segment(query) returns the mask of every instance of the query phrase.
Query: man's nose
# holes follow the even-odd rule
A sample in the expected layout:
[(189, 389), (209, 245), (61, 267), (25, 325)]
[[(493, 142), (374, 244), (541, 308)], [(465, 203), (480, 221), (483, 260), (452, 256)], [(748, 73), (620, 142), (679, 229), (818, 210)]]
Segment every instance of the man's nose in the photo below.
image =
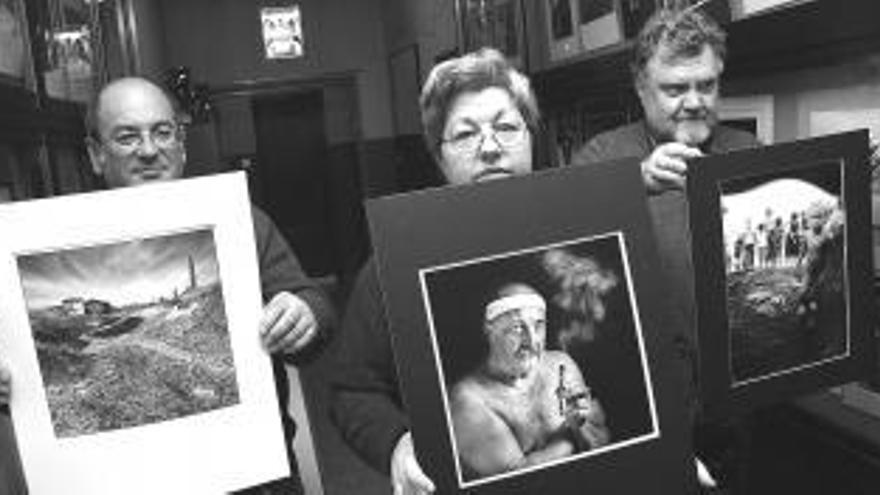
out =
[(527, 324), (522, 327), (521, 335), (522, 343), (530, 348), (533, 347), (536, 340), (535, 329), (536, 328), (532, 325)]
[(159, 148), (155, 142), (152, 136), (148, 134), (143, 136), (136, 150), (138, 155), (142, 157), (149, 157), (154, 156), (158, 154)]
[(703, 97), (700, 92), (695, 89), (691, 89), (685, 93), (684, 92), (682, 103), (682, 108), (689, 110), (695, 110), (703, 108), (704, 104), (703, 101)]

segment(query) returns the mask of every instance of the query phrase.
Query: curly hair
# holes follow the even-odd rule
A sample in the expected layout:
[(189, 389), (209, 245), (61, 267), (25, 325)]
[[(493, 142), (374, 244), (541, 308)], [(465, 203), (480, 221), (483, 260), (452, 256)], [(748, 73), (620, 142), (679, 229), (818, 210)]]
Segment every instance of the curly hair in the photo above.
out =
[(528, 78), (513, 67), (499, 51), (491, 48), (482, 48), (476, 51), (439, 63), (432, 69), (423, 86), (419, 101), (424, 138), (428, 149), (435, 158), (440, 157), (440, 147), (447, 116), (452, 103), (459, 94), (466, 92), (474, 92), (494, 87), (506, 90), (510, 95), (525, 121), (530, 132), (534, 135), (538, 129), (540, 118), (537, 102)]
[(726, 56), (726, 34), (718, 24), (709, 16), (695, 9), (674, 10), (670, 9), (660, 9), (648, 19), (636, 39), (631, 67), (634, 76), (637, 80), (643, 75), (646, 66), (662, 45), (666, 47), (673, 57), (689, 58), (699, 56), (702, 52), (705, 46), (709, 46), (723, 64)]

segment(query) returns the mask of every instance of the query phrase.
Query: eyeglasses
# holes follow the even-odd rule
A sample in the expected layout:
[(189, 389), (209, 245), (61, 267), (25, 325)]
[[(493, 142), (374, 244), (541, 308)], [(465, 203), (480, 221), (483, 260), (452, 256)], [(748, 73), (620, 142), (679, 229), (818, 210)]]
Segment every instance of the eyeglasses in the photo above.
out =
[(526, 128), (524, 123), (516, 122), (493, 122), (467, 128), (457, 131), (449, 138), (442, 140), (442, 144), (448, 144), (452, 151), (459, 153), (473, 153), (482, 147), (487, 134), (491, 135), (500, 148), (511, 148), (521, 143), (525, 135)]
[(115, 148), (122, 153), (127, 154), (131, 154), (141, 149), (148, 138), (158, 148), (165, 150), (173, 147), (180, 143), (181, 133), (181, 126), (175, 122), (171, 121), (164, 121), (154, 125), (149, 129), (139, 129), (134, 127), (121, 129), (111, 136), (108, 141)]

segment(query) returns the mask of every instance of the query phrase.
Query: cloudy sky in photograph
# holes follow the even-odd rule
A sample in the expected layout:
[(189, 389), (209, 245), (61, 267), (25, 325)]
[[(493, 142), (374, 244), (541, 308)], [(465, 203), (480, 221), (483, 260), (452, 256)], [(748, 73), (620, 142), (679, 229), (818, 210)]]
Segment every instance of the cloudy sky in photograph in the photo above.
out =
[(106, 244), (72, 248), (18, 256), (17, 260), (28, 309), (37, 309), (60, 304), (63, 299), (70, 297), (105, 300), (115, 306), (153, 301), (163, 296), (170, 297), (176, 288), (179, 293), (189, 286), (188, 255), (193, 257), (199, 286), (220, 280), (212, 229), (200, 230)]
[(791, 213), (799, 213), (804, 211), (815, 202), (832, 205), (837, 205), (838, 197), (829, 193), (807, 181), (796, 179), (780, 179), (767, 182), (751, 189), (740, 193), (723, 195), (721, 201), (722, 205), (727, 211), (724, 217), (724, 231), (726, 235), (735, 236), (744, 231), (747, 219), (751, 221), (751, 225), (754, 230), (766, 218), (765, 213), (767, 208), (771, 209), (773, 218), (782, 217), (784, 226), (788, 224)]

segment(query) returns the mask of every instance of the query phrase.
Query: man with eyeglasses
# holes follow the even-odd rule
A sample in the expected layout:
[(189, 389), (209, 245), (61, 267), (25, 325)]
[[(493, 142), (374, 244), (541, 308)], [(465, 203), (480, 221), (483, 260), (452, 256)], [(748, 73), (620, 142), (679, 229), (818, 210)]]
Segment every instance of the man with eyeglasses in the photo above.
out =
[(603, 410), (597, 399), (593, 398), (575, 361), (565, 352), (545, 349), (546, 335), (546, 304), (544, 299), (533, 287), (520, 283), (508, 283), (494, 292), (484, 308), (483, 334), (488, 345), (488, 353), (479, 366), (455, 384), (450, 393), (450, 408), (457, 450), (465, 479), (471, 480), (540, 465), (608, 444), (610, 437)]
[[(330, 304), (320, 289), (306, 276), (291, 249), (269, 217), (256, 207), (252, 207), (252, 213), (262, 291), (265, 304), (260, 322), (254, 324), (265, 350), (271, 354), (291, 473), (290, 477), (239, 492), (247, 495), (302, 494), (303, 490), (292, 444), (296, 426), (287, 409), (289, 392), (285, 363), (295, 364), (312, 357), (325, 346), (335, 318)], [(183, 131), (178, 122), (174, 100), (156, 84), (141, 78), (123, 78), (111, 82), (101, 90), (89, 109), (87, 117), (88, 132), (87, 145), (93, 168), (109, 188), (136, 186), (177, 179), (183, 175), (186, 159)], [(10, 371), (0, 365), (0, 403), (8, 403), (11, 383)]]
[(141, 79), (131, 78), (116, 80), (103, 89), (89, 111), (87, 121), (89, 133), (87, 145), (94, 172), (101, 177), (109, 188), (132, 186), (178, 178), (183, 175), (186, 157), (182, 133), (173, 104), (161, 89)]

